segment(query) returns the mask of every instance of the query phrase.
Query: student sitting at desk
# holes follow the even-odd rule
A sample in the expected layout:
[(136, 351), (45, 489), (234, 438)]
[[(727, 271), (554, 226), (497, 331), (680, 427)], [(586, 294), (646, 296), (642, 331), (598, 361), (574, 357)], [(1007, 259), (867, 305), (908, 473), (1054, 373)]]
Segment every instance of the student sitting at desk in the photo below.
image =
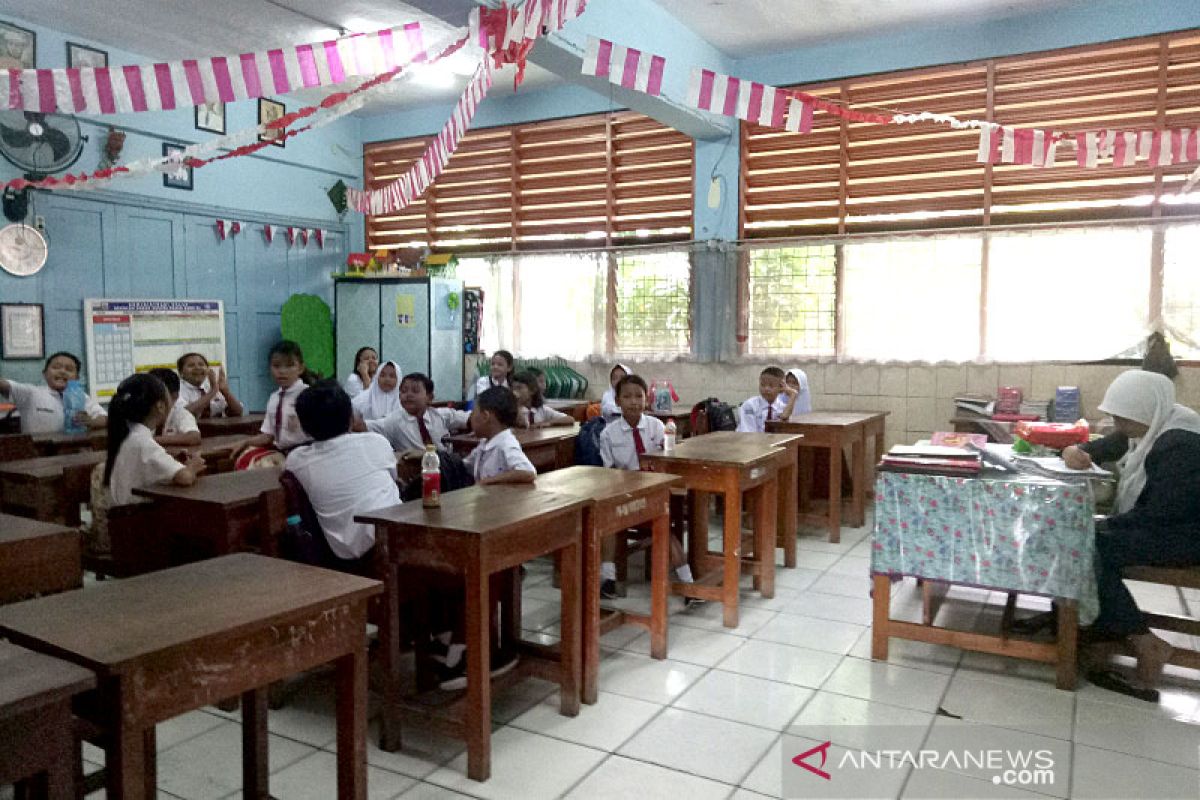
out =
[(474, 383), (469, 387), (467, 399), (468, 403), (473, 403), (478, 395), (491, 388), (498, 387), (511, 388), (510, 379), (514, 369), (514, 359), (512, 353), (506, 350), (497, 350), (491, 357), (489, 361), (489, 373), (476, 379)]
[(526, 456), (511, 430), (517, 415), (516, 398), (509, 389), (502, 387), (492, 387), (478, 396), (470, 420), (472, 432), (482, 440), (463, 462), (472, 472), (477, 485), (509, 483), (532, 483), (536, 478), (536, 470)]
[(209, 417), (237, 417), (244, 415), (244, 407), (230, 389), (224, 368), (211, 369), (205, 356), (199, 353), (186, 353), (177, 360), (177, 369), (181, 381), (180, 394), (189, 412), (196, 418)]
[(201, 434), (195, 418), (180, 397), (180, 378), (175, 372), (167, 368), (155, 368), (148, 372), (162, 381), (167, 390), (171, 406), (170, 411), (162, 425), (161, 433), (154, 438), (162, 446), (197, 446), (201, 444)]
[(1171, 645), (1150, 631), (1122, 578), (1122, 570), (1129, 566), (1187, 567), (1200, 564), (1200, 540), (1196, 528), (1200, 510), (1200, 414), (1176, 403), (1173, 383), (1163, 375), (1135, 370), (1120, 374), (1109, 387), (1098, 410), (1112, 416), (1117, 432), (1096, 441), (1063, 450), (1063, 457), (1068, 466), (1086, 470), (1093, 462), (1119, 461), (1120, 473), (1115, 514), (1096, 522), (1097, 576), (1101, 614), (1081, 638), (1087, 641), (1128, 639), (1138, 659), (1138, 679), (1148, 688), (1154, 685), (1172, 652)]
[(543, 428), (553, 426), (567, 426), (575, 424), (573, 418), (546, 405), (542, 391), (539, 387), (537, 378), (531, 372), (521, 372), (512, 377), (512, 389), (518, 404), (517, 428)]
[(301, 377), (306, 373), (302, 351), (297, 343), (284, 339), (272, 347), (269, 354), (270, 373), (280, 391), (272, 393), (268, 401), (260, 434), (246, 440), (232, 452), (236, 469), (282, 465), (284, 455), (293, 448), (311, 441), (300, 424), (295, 409), (296, 398), (307, 388)]
[(415, 372), (404, 376), (399, 387), (399, 408), (382, 419), (366, 420), (365, 430), (384, 435), (394, 451), (401, 452), (415, 451), (421, 454), (429, 443), (447, 452), (451, 452), (450, 448), (443, 444), (443, 439), (450, 433), (467, 429), (470, 413), (449, 408), (435, 408), (430, 405), (434, 399), (434, 382), (423, 373)]
[(399, 388), (400, 376), (399, 369), (394, 361), (386, 361), (376, 372), (374, 379), (366, 390), (351, 399), (353, 412), (363, 420), (382, 419), (400, 408)]
[[(793, 414), (800, 414), (811, 413), (812, 409), (811, 395), (807, 376), (805, 372), (798, 368), (788, 369), (785, 379), (785, 388), (793, 389), (797, 392), (791, 413), (786, 416), (780, 416), (781, 419), (787, 419)], [(782, 394), (776, 399), (777, 411), (782, 414), (788, 401), (788, 395)]]
[(369, 346), (359, 347), (355, 355), (353, 372), (347, 378), (344, 384), (344, 388), (348, 395), (353, 399), (370, 387), (378, 368), (378, 356), (375, 349)]
[[(81, 363), (78, 357), (68, 352), (57, 352), (48, 357), (42, 372), (45, 385), (34, 385), (6, 379), (0, 379), (0, 393), (10, 397), (19, 412), (22, 433), (47, 433), (62, 432), (65, 427), (63, 396), (69, 381), (78, 379), (81, 369)], [(84, 410), (77, 412), (75, 421), (90, 428), (103, 428), (106, 423), (105, 411), (89, 394)]]
[[(759, 394), (744, 401), (740, 408), (737, 431), (763, 433), (767, 422), (774, 420), (786, 420), (792, 415), (799, 390), (789, 387), (785, 382), (785, 373), (779, 367), (769, 366), (759, 374)], [(782, 405), (776, 402), (783, 399)]]
[(626, 366), (617, 362), (610, 371), (610, 387), (603, 393), (600, 403), (601, 416), (608, 422), (619, 419), (622, 413), (617, 401), (616, 385), (624, 378), (633, 372)]

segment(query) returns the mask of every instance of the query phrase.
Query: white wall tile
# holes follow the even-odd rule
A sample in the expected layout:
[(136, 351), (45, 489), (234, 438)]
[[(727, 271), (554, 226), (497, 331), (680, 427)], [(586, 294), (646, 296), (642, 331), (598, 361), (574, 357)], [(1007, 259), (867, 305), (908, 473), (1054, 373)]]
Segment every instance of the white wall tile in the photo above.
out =
[(952, 398), (966, 390), (966, 366), (959, 365), (957, 366), (940, 366), (936, 368), (937, 378), (936, 396), (942, 398)]
[(908, 398), (907, 403), (906, 424), (908, 428), (927, 431), (939, 429), (941, 423), (938, 419), (936, 412), (936, 398)]
[(999, 369), (997, 386), (1015, 386), (1022, 389), (1023, 395), (1026, 399), (1047, 399), (1053, 395), (1043, 397), (1034, 395), (1032, 389), (1032, 367), (1028, 365), (1001, 365)]
[(901, 366), (884, 366), (879, 369), (879, 394), (887, 396), (902, 397), (907, 395), (908, 368)]
[(850, 394), (853, 389), (853, 365), (843, 364), (826, 364), (825, 369), (824, 384), (824, 393), (832, 395), (843, 395)]
[(999, 384), (999, 368), (995, 365), (967, 365), (967, 391), (974, 393), (984, 394), (994, 397)]
[(852, 393), (856, 395), (866, 395), (873, 396), (880, 394), (880, 370), (878, 366), (870, 365), (854, 365), (852, 373)]
[(936, 393), (936, 375), (935, 368), (924, 366), (913, 366), (908, 369), (907, 382), (907, 394), (911, 397), (933, 397)]

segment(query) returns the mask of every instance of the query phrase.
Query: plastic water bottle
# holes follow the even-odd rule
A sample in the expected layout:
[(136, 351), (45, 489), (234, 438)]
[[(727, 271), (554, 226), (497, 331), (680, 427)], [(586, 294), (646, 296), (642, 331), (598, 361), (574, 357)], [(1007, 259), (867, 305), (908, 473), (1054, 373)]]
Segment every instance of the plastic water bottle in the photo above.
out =
[(435, 508), (440, 507), (440, 463), (435, 445), (426, 445), (426, 451), (422, 457), (421, 462), (422, 494), (422, 505), (426, 508)]
[(677, 435), (677, 427), (674, 418), (669, 418), (664, 428), (664, 452), (669, 453), (673, 452), (675, 448)]
[(63, 396), (64, 420), (64, 431), (68, 433), (84, 433), (87, 429), (85, 425), (78, 424), (75, 420), (76, 414), (85, 410), (87, 402), (87, 396), (80, 380), (69, 380)]

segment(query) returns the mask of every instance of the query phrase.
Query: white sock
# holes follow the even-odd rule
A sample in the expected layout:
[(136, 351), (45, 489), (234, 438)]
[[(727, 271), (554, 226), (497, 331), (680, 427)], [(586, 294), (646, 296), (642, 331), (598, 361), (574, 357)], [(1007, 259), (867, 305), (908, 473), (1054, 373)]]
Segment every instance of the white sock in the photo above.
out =
[(692, 573), (689, 565), (686, 564), (676, 569), (676, 574), (681, 581), (687, 583), (691, 583), (694, 581)]
[(601, 581), (611, 580), (615, 581), (617, 577), (615, 562), (601, 562)]
[(449, 645), (445, 662), (447, 667), (454, 668), (463, 657), (466, 648), (465, 644), (454, 643)]

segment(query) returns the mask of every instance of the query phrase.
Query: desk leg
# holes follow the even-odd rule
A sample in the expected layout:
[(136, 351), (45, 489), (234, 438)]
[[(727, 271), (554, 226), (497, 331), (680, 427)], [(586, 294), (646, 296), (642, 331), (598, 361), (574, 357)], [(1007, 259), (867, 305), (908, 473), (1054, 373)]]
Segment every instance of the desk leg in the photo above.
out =
[[(580, 681), (581, 649), (580, 645), (581, 593), (580, 545), (574, 542), (558, 551), (558, 559), (562, 576), (560, 620), (561, 635), (560, 644), (560, 713), (565, 716), (578, 716), (580, 709)], [(596, 587), (588, 587), (589, 593), (596, 593)]]
[(701, 578), (707, 571), (704, 566), (709, 548), (708, 536), (709, 532), (709, 492), (696, 490), (688, 492), (690, 508), (688, 531), (688, 558), (693, 575), (697, 579)]
[(852, 502), (851, 511), (853, 523), (857, 528), (865, 524), (866, 466), (865, 448), (866, 444), (864, 430), (860, 429), (854, 439), (851, 446), (852, 462)]
[(840, 434), (835, 436), (830, 450), (829, 507), (828, 513), (829, 531), (829, 543), (839, 543), (842, 512), (842, 478), (843, 444)]
[(797, 562), (797, 466), (793, 461), (790, 466), (780, 470), (778, 474), (779, 487), (778, 492), (778, 545), (784, 549), (784, 567), (795, 569)]
[(722, 582), (723, 622), (725, 628), (737, 628), (739, 621), (738, 605), (741, 564), (741, 519), (742, 497), (737, 484), (737, 477), (730, 478), (733, 485), (724, 491), (723, 548), (723, 578)]
[(891, 580), (887, 575), (875, 574), (872, 579), (873, 584), (872, 591), (873, 608), (871, 657), (875, 660), (887, 661), (888, 657), (890, 606)]
[[(153, 749), (154, 739), (153, 727), (148, 731), (141, 730), (122, 714), (124, 693), (115, 685), (109, 695), (106, 715), (113, 729), (106, 748), (106, 795), (123, 800), (153, 800), (156, 791), (153, 759), (147, 762), (147, 749)], [(148, 739), (152, 748), (146, 747)]]
[(811, 507), (811, 481), (814, 468), (815, 448), (801, 445), (798, 458), (799, 466), (797, 478), (797, 504), (799, 513), (807, 513)]
[[(364, 637), (359, 640), (352, 652), (336, 660), (337, 770), (338, 800), (367, 800), (367, 772), (366, 755), (368, 684), (367, 649)], [(359, 624), (365, 623), (365, 609), (361, 606), (362, 613)]]
[(268, 689), (263, 687), (244, 692), (241, 697), (242, 725), (243, 796), (249, 800), (269, 800), (268, 734), (267, 727), (268, 703)]
[(377, 532), (376, 547), (376, 577), (384, 582), (384, 592), (381, 602), (383, 618), (378, 631), (383, 664), (383, 706), (380, 724), (380, 749), (386, 752), (394, 752), (402, 747), (400, 708), (402, 697), (399, 631), (400, 622), (399, 579), (398, 568), (391, 563), (386, 546), (387, 532), (381, 529)]
[[(465, 577), (466, 609), (467, 698), (465, 731), (468, 751), (468, 777), (476, 781), (486, 781), (490, 776), (490, 736), (491, 714), (490, 657), (490, 576), (483, 571), (479, 558), (470, 559)], [(563, 574), (560, 578), (564, 581), (573, 580), (572, 576)]]
[(1077, 657), (1078, 606), (1076, 601), (1058, 597), (1056, 604), (1058, 611), (1056, 685), (1058, 689), (1075, 690), (1077, 682)]
[(668, 647), (667, 604), (669, 577), (670, 524), (668, 516), (659, 516), (652, 521), (651, 564), (651, 601), (650, 650), (652, 658), (665, 659)]
[(769, 599), (775, 597), (775, 553), (774, 540), (777, 535), (778, 476), (755, 489), (756, 496), (754, 514), (754, 536), (756, 543), (756, 557), (759, 563), (758, 577), (759, 589), (763, 598)]
[(584, 546), (582, 578), (582, 646), (583, 654), (582, 703), (593, 704), (597, 702), (598, 692), (600, 604), (599, 600), (600, 538), (596, 529), (592, 506), (586, 506), (584, 510)]

